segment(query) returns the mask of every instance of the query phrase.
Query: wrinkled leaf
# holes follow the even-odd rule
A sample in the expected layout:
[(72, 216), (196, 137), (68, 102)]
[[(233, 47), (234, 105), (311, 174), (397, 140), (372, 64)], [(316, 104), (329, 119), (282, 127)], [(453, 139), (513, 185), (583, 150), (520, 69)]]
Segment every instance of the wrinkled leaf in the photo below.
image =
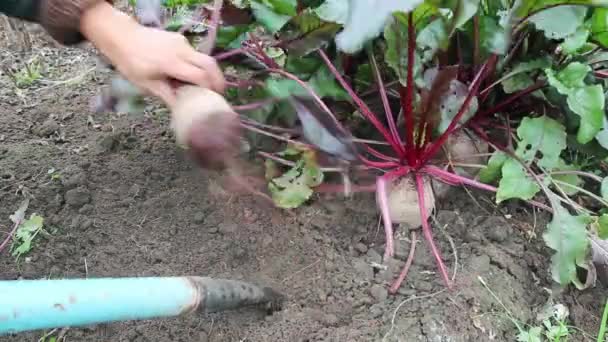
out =
[(565, 127), (558, 122), (546, 116), (533, 118), (524, 117), (517, 130), (517, 134), (520, 140), (517, 145), (517, 149), (515, 153), (526, 162), (534, 161), (539, 155), (539, 151), (541, 155), (537, 162), (539, 166), (547, 170), (552, 170), (560, 165), (560, 154), (567, 146), (566, 141), (567, 133), (566, 135)]
[[(284, 174), (271, 180), (268, 185), (272, 197), (276, 205), (282, 208), (289, 209), (296, 208), (303, 204), (312, 196), (313, 192), (312, 188), (320, 185), (323, 181), (324, 175), (317, 163), (314, 151), (297, 149), (295, 146), (290, 146), (281, 154), (293, 157), (300, 157), (294, 166)], [(267, 169), (267, 173), (276, 171)]]
[(531, 200), (540, 189), (539, 185), (527, 173), (523, 166), (517, 161), (509, 157), (504, 163), (501, 170), (502, 174), (502, 177), (499, 183), (498, 190), (496, 196), (496, 202), (500, 203), (508, 199), (517, 198), (525, 200)]
[(32, 214), (29, 219), (21, 223), (17, 229), (14, 236), (15, 240), (12, 250), (12, 256), (19, 257), (22, 255), (27, 254), (31, 249), (33, 240), (36, 236), (43, 226), (43, 217), (35, 214)]
[(339, 50), (348, 53), (355, 53), (361, 50), (365, 43), (379, 36), (387, 24), (392, 18), (392, 13), (398, 11), (407, 12), (411, 11), (424, 0), (393, 0), (389, 1), (371, 0), (349, 0), (349, 11), (348, 18), (344, 26), (344, 30), (336, 36), (336, 43)]
[(547, 230), (543, 235), (546, 244), (555, 252), (552, 258), (552, 264), (551, 269), (553, 279), (561, 285), (566, 285), (570, 283), (579, 284), (576, 273), (577, 266), (584, 266), (587, 252), (589, 247), (586, 226), (589, 222), (589, 217), (581, 215), (577, 216), (573, 216), (564, 208), (558, 203), (553, 206), (554, 212), (552, 220), (549, 224)]
[(542, 328), (540, 327), (532, 327), (527, 331), (522, 331), (518, 334), (517, 338), (517, 342), (542, 342), (541, 333), (542, 335)]
[(563, 52), (570, 55), (577, 53), (587, 42), (587, 40), (590, 34), (589, 30), (583, 27), (581, 27), (573, 34), (567, 37), (564, 41), (560, 46)]
[(585, 16), (587, 12), (587, 8), (583, 6), (558, 6), (543, 10), (529, 18), (529, 21), (533, 23), (537, 29), (543, 31), (546, 37), (550, 39), (563, 39), (570, 35), (574, 34), (583, 23)]
[(568, 95), (575, 88), (579, 88), (585, 86), (584, 79), (592, 69), (588, 66), (579, 62), (572, 62), (564, 69), (556, 73), (551, 69), (546, 69), (545, 72), (547, 76), (549, 84), (554, 87), (557, 91), (563, 95)]
[(257, 21), (261, 23), (270, 33), (275, 33), (279, 31), (291, 18), (291, 16), (277, 13), (271, 8), (264, 4), (257, 1), (251, 0), (251, 6), (254, 15)]
[(268, 186), (272, 196), (273, 200), (278, 207), (286, 209), (291, 209), (299, 207), (309, 199), (313, 193), (313, 190), (303, 184), (299, 183), (292, 184), (287, 187), (282, 189), (278, 187), (271, 182)]
[(480, 36), (481, 48), (488, 53), (500, 55), (506, 54), (509, 42), (505, 29), (503, 27), (499, 26), (495, 19), (488, 16), (480, 16)]
[(478, 175), (480, 181), (484, 183), (488, 184), (492, 182), (498, 178), (501, 174), (501, 170), (504, 163), (508, 158), (506, 154), (500, 151), (496, 151), (491, 156), (488, 161), (488, 165), (482, 169), (480, 171)]
[(345, 0), (326, 0), (322, 5), (315, 9), (315, 12), (319, 17), (325, 21), (330, 22), (341, 24), (343, 25), (347, 22), (349, 14), (349, 1)]
[(567, 102), (569, 107), (572, 111), (580, 116), (580, 126), (577, 133), (577, 141), (583, 145), (593, 140), (597, 133), (602, 129), (603, 125), (605, 98), (603, 87), (600, 85), (593, 85), (576, 89), (568, 95)]
[(524, 73), (520, 73), (512, 76), (512, 77), (504, 79), (501, 83), (504, 93), (511, 94), (516, 92), (527, 88), (533, 85), (534, 82), (530, 75)]
[(418, 34), (416, 40), (418, 50), (419, 49), (424, 50), (423, 55), (423, 62), (430, 61), (437, 51), (447, 49), (449, 41), (447, 29), (443, 18), (437, 18), (425, 27)]
[(551, 66), (551, 59), (547, 57), (542, 57), (532, 60), (518, 63), (508, 72), (501, 78), (501, 82), (503, 89), (506, 93), (512, 93), (526, 88), (534, 83), (528, 72), (538, 70), (543, 70)]

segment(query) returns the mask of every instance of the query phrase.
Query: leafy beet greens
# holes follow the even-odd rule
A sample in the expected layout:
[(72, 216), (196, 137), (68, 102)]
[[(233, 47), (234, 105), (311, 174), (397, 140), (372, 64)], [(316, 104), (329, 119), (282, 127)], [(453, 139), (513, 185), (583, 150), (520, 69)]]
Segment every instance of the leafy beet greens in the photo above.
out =
[[(519, 199), (552, 213), (553, 218), (542, 237), (553, 253), (551, 270), (555, 281), (563, 285), (590, 286), (594, 279), (579, 280), (576, 272), (581, 268), (591, 271), (594, 266), (589, 259), (593, 247), (591, 239), (608, 239), (608, 121), (605, 110), (606, 80), (608, 76), (608, 0), (433, 0), (357, 1), (335, 0), (225, 0), (214, 54), (223, 66), (230, 86), (226, 95), (241, 114), (243, 126), (249, 129), (259, 150), (264, 136), (287, 143), (283, 152), (257, 151), (264, 158), (269, 191), (278, 207), (295, 208), (307, 202), (315, 191), (375, 191), (386, 231), (386, 257), (392, 256), (393, 223), (388, 209), (387, 192), (392, 182), (409, 176), (417, 192), (422, 229), (447, 287), (452, 285), (427, 219), (430, 208), (425, 207), (426, 181), (430, 180), (436, 188), (442, 184), (465, 185), (496, 193), (496, 203)], [(194, 37), (204, 33), (211, 1), (186, 1), (168, 0), (163, 3), (161, 26)], [(444, 158), (451, 141), (461, 134), (472, 134), (494, 151), (480, 165)], [(357, 171), (374, 175), (375, 182), (360, 185), (350, 179)], [(328, 183), (327, 173), (341, 174), (342, 186)], [(463, 167), (478, 168), (473, 174), (462, 171)]]

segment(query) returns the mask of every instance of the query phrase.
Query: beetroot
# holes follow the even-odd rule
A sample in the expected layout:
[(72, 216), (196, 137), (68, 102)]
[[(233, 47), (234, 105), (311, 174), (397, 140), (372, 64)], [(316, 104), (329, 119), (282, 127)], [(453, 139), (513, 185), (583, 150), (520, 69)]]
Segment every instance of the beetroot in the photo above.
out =
[(241, 130), (239, 117), (232, 109), (223, 96), (211, 90), (191, 85), (182, 85), (177, 90), (177, 100), (172, 109), (172, 126), (175, 132), (177, 143), (187, 148), (191, 155), (200, 166), (209, 169), (220, 170), (232, 166), (240, 148)]

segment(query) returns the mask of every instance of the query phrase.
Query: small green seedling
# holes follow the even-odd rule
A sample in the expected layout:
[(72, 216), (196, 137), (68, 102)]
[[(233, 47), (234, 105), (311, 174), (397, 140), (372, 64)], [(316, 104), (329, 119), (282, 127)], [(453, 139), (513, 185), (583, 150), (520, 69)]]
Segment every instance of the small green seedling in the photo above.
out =
[(52, 181), (57, 181), (61, 179), (61, 175), (59, 171), (53, 168), (52, 168), (48, 170), (47, 173), (50, 177)]
[(32, 85), (37, 81), (43, 77), (41, 72), (42, 68), (40, 63), (35, 61), (31, 62), (26, 64), (24, 68), (21, 69), (12, 75), (13, 80), (17, 88), (24, 88), (28, 87)]
[(44, 221), (43, 217), (34, 213), (26, 220), (20, 224), (15, 233), (11, 253), (12, 251), (12, 256), (16, 257), (17, 260), (22, 256), (30, 252), (32, 248), (32, 243), (35, 238), (43, 229), (43, 225)]

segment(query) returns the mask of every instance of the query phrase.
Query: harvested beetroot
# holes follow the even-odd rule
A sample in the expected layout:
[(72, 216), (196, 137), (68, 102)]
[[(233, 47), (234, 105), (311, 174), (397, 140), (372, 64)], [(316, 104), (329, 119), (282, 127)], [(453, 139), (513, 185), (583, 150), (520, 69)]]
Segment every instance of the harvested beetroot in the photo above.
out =
[(177, 143), (188, 148), (191, 155), (200, 166), (209, 169), (219, 170), (232, 166), (240, 148), (241, 138), (241, 128), (238, 115), (234, 112), (223, 96), (211, 90), (195, 86), (183, 85), (177, 89), (177, 100), (172, 109), (172, 126), (175, 132)]

